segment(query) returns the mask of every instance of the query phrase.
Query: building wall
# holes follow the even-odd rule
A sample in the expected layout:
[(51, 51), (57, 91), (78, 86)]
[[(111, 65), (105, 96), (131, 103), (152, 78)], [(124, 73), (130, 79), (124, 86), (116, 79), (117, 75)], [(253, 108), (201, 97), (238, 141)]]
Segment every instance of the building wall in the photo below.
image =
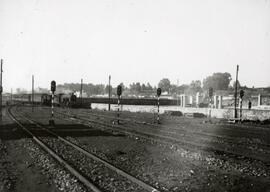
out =
[[(253, 109), (249, 110), (247, 109), (243, 109), (242, 112), (242, 118), (244, 119), (257, 120), (261, 120), (270, 119), (270, 110), (263, 110)], [(223, 118), (227, 119), (235, 117), (234, 116), (234, 109), (232, 108), (228, 108), (230, 109), (211, 109), (211, 117), (219, 118)], [(209, 108), (180, 108), (177, 110), (179, 110), (183, 113), (201, 113), (205, 115), (209, 115)], [(238, 108), (238, 118), (240, 113)]]
[[(207, 116), (209, 115), (209, 108), (196, 108), (190, 107), (170, 106), (160, 106), (160, 112), (161, 114), (168, 110), (179, 111), (183, 113), (201, 113)], [(261, 110), (253, 109), (249, 110), (247, 109), (243, 109), (243, 119), (260, 120), (270, 119), (270, 110)], [(150, 106), (142, 105), (138, 106), (134, 105), (124, 105), (120, 107), (122, 108), (121, 109), (125, 111), (138, 112), (147, 112), (156, 113), (157, 111), (157, 106)], [(223, 118), (227, 119), (235, 117), (234, 116), (234, 111), (233, 107), (228, 109), (211, 109), (211, 117), (219, 118)], [(107, 110), (108, 108), (108, 104), (92, 104), (92, 108), (102, 109), (103, 110)], [(117, 105), (111, 105), (111, 109), (113, 110), (117, 110)]]

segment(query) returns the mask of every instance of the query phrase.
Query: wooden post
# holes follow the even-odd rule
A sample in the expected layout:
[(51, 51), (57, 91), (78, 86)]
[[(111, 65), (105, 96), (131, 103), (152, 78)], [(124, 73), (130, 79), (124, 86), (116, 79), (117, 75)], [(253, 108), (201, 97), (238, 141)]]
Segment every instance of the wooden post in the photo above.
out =
[(157, 114), (157, 123), (160, 124), (159, 110), (160, 100), (159, 102), (160, 98), (158, 95), (157, 102), (158, 107)]
[(34, 110), (34, 75), (32, 75), (32, 113)]
[(2, 91), (3, 93), (2, 79), (3, 65), (3, 59), (1, 59), (1, 63), (0, 74), (1, 74), (0, 81), (0, 123), (2, 123)]
[(81, 79), (81, 85), (80, 94), (81, 102), (81, 106), (82, 108), (83, 100), (82, 102), (82, 97), (83, 83), (83, 79)]
[(236, 119), (238, 115), (237, 114), (237, 92), (238, 80), (238, 76), (239, 66), (237, 65), (236, 75), (235, 90), (235, 101), (234, 116), (235, 120)]
[(117, 111), (118, 109), (117, 118), (117, 123), (120, 124), (120, 118), (119, 120), (120, 116), (120, 97), (118, 94), (118, 107)]
[(108, 111), (112, 110), (111, 109), (111, 85), (110, 87), (111, 81), (111, 75), (109, 75), (109, 88), (108, 86), (109, 90), (108, 92), (110, 92), (108, 94), (109, 98)]

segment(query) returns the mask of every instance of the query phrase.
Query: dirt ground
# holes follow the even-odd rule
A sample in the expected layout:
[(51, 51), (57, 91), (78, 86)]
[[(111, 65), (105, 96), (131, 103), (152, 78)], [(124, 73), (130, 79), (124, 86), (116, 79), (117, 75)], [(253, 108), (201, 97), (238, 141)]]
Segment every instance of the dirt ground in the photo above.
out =
[(25, 192), (50, 191), (59, 191), (49, 180), (46, 175), (42, 174), (40, 167), (35, 164), (33, 159), (30, 154), (30, 150), (27, 146), (28, 138), (22, 133), (18, 131), (19, 129), (17, 125), (8, 117), (5, 111), (3, 111), (3, 119), (0, 130), (0, 192), (11, 191)]
[[(204, 123), (205, 119), (172, 118), (163, 116), (162, 125), (155, 127), (141, 124), (123, 123), (122, 127), (129, 126), (130, 130), (140, 131), (146, 133), (153, 133), (168, 136), (179, 139), (183, 139), (183, 144), (168, 141), (167, 144), (137, 137), (129, 137), (124, 134), (105, 132), (94, 127), (89, 127), (61, 119), (56, 119), (55, 131), (100, 157), (163, 191), (270, 191), (270, 159), (265, 158), (270, 154), (270, 127), (253, 125), (251, 127), (222, 124), (217, 121), (213, 124)], [(22, 134), (17, 126), (5, 115), (1, 126), (0, 155), (0, 191), (60, 191), (58, 187), (50, 176), (48, 176), (33, 157), (31, 150), (32, 145), (28, 143), (29, 138)], [(19, 108), (19, 111), (32, 117), (42, 124), (47, 125), (50, 115), (47, 110), (41, 108), (32, 113), (30, 108)], [(125, 113), (122, 117), (149, 122), (153, 121), (153, 114), (143, 113)], [(89, 112), (88, 118), (110, 123), (111, 119), (104, 120), (101, 118), (91, 117), (91, 113), (106, 115), (116, 115), (105, 111)], [(72, 110), (79, 117), (84, 110)], [(225, 152), (221, 154), (221, 150), (234, 152), (237, 156)], [(195, 147), (189, 144), (191, 142), (203, 147)], [(260, 157), (252, 160), (252, 154), (256, 157)], [(215, 149), (209, 149), (209, 145)]]

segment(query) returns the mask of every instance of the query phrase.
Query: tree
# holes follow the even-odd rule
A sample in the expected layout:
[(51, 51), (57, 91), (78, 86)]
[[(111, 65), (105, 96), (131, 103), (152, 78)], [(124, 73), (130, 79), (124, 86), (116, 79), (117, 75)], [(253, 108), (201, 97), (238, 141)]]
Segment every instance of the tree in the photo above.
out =
[(148, 91), (152, 91), (153, 89), (154, 88), (150, 85), (149, 81), (146, 86), (146, 88)]
[(190, 91), (195, 92), (193, 93), (200, 92), (202, 88), (201, 87), (201, 81), (199, 80), (194, 80), (196, 81), (193, 80), (190, 85), (189, 87)]
[(121, 82), (120, 85), (122, 87), (122, 91), (124, 91), (126, 88), (123, 82)]
[(171, 86), (170, 81), (168, 78), (164, 78), (161, 80), (160, 81), (158, 84), (158, 87), (162, 89), (162, 91), (166, 91), (169, 92)]
[(146, 85), (143, 83), (141, 87), (142, 91), (146, 91)]
[[(241, 85), (238, 79), (237, 83), (237, 87), (238, 89), (241, 88)], [(236, 81), (233, 81), (233, 85), (232, 88), (235, 89)]]
[(130, 90), (132, 93), (139, 94), (141, 91), (141, 86), (139, 82), (135, 83), (130, 84)]
[(229, 87), (230, 82), (232, 79), (230, 73), (224, 72), (226, 73), (215, 73), (211, 76), (209, 76), (205, 79), (203, 81), (203, 86), (204, 90), (208, 90), (211, 86), (214, 90), (227, 90)]
[(96, 84), (98, 85), (94, 85), (94, 91), (95, 89), (94, 94), (99, 95), (100, 94), (104, 94), (105, 88), (106, 87), (102, 84)]
[(106, 85), (105, 89), (105, 93), (108, 94), (109, 92), (109, 88), (110, 86), (110, 90), (112, 94), (112, 86), (110, 85), (111, 86), (107, 85)]
[(16, 93), (19, 94), (26, 94), (27, 92), (27, 90), (22, 88), (16, 88)]
[(170, 86), (170, 90), (171, 94), (177, 94), (178, 92), (179, 87), (176, 86), (178, 85), (173, 84)]

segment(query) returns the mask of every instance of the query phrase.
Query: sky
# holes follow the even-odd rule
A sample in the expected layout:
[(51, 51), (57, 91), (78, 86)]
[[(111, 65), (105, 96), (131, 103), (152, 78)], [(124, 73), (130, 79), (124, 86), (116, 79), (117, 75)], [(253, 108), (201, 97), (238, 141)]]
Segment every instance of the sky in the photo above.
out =
[(3, 87), (6, 92), (19, 87), (31, 90), (31, 76), (35, 75), (35, 87), (50, 88), (50, 80), (54, 80), (59, 84), (75, 82), (80, 83), (81, 77), (85, 83), (108, 84), (108, 76), (112, 75), (112, 85), (115, 86), (122, 82), (126, 85), (136, 82), (148, 83), (155, 85), (163, 78), (169, 78), (171, 83), (188, 84), (193, 80), (202, 80), (215, 72), (229, 72), (235, 80), (236, 65), (239, 64), (239, 80), (242, 85), (259, 87), (270, 86), (270, 0), (115, 0), (0, 0), (0, 56), (3, 60)]

